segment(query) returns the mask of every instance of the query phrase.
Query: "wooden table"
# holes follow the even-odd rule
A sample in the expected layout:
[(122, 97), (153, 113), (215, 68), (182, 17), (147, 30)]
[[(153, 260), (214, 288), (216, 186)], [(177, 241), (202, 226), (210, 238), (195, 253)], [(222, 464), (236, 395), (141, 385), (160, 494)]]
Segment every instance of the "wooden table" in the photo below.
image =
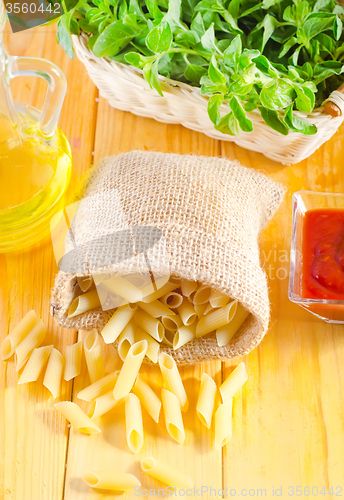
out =
[[(214, 376), (218, 383), (226, 377), (238, 360), (226, 363), (210, 362), (181, 370), (190, 396), (191, 409), (185, 419), (187, 437), (185, 446), (180, 446), (169, 439), (162, 423), (155, 427), (144, 414), (146, 437), (144, 448), (138, 457), (130, 453), (125, 442), (123, 411), (112, 412), (100, 422), (103, 433), (89, 437), (73, 432), (53, 406), (53, 400), (41, 383), (19, 387), (13, 361), (0, 364), (0, 500), (90, 500), (119, 497), (92, 492), (80, 478), (86, 470), (106, 466), (136, 474), (146, 489), (154, 488), (156, 497), (161, 485), (141, 473), (137, 458), (153, 455), (173, 464), (191, 474), (198, 489), (202, 486), (218, 490), (227, 488), (223, 495), (203, 491), (203, 499), (218, 498), (261, 497), (286, 499), (296, 495), (297, 487), (308, 495), (306, 487), (314, 488), (309, 498), (331, 499), (337, 493), (343, 495), (344, 477), (344, 327), (325, 324), (289, 301), (287, 297), (291, 224), (291, 194), (300, 189), (340, 192), (344, 187), (344, 127), (310, 158), (296, 165), (286, 167), (230, 143), (216, 141), (178, 125), (167, 125), (113, 109), (100, 97), (80, 61), (69, 59), (55, 41), (55, 27), (49, 26), (5, 36), (8, 52), (18, 55), (39, 56), (53, 61), (64, 71), (68, 81), (68, 90), (60, 121), (72, 147), (74, 160), (73, 187), (92, 164), (105, 156), (135, 149), (236, 158), (246, 166), (258, 169), (287, 186), (288, 192), (282, 206), (261, 237), (262, 261), (268, 273), (272, 308), (272, 319), (269, 333), (258, 348), (245, 358), (249, 379), (241, 392), (234, 399), (233, 439), (220, 451), (213, 451), (213, 435), (205, 429), (195, 417), (195, 400), (201, 375), (204, 371)], [(64, 331), (55, 324), (49, 313), (49, 295), (57, 269), (49, 237), (29, 250), (0, 256), (0, 332), (2, 339), (29, 309), (35, 309), (47, 326), (49, 342), (63, 353), (67, 345), (82, 337), (82, 332)], [(28, 78), (14, 83), (15, 98), (40, 108), (45, 91), (44, 82)], [(71, 400), (87, 381), (84, 373), (73, 382), (63, 383), (60, 400)], [(106, 367), (109, 371), (120, 365), (112, 346), (106, 346)], [(153, 384), (159, 383), (157, 369), (145, 368)], [(124, 498), (137, 498), (132, 492)]]

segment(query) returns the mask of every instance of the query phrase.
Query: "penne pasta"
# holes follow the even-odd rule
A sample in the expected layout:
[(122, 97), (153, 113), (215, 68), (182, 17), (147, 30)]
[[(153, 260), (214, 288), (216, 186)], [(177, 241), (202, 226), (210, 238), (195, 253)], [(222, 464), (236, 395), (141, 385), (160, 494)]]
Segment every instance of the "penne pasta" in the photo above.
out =
[(197, 281), (184, 280), (182, 279), (180, 284), (182, 293), (184, 297), (188, 297), (194, 292), (196, 292), (198, 285)]
[(184, 388), (183, 383), (176, 364), (173, 358), (169, 355), (165, 353), (161, 353), (159, 359), (159, 364), (163, 379), (165, 388), (173, 393), (178, 399), (180, 403), (181, 409), (185, 413), (188, 409), (189, 405), (186, 393)]
[(110, 274), (108, 273), (101, 273), (99, 274), (94, 274), (93, 277), (94, 282), (97, 287), (101, 282), (110, 278)]
[(219, 449), (228, 443), (232, 436), (232, 398), (231, 398), (219, 406), (215, 414), (215, 449), (217, 450)]
[(231, 300), (228, 296), (216, 290), (213, 290), (210, 297), (209, 301), (210, 305), (214, 308), (218, 308), (226, 306)]
[(127, 355), (130, 348), (135, 342), (135, 334), (137, 327), (133, 319), (125, 326), (125, 327), (118, 338), (118, 343), (117, 347), (120, 358), (124, 361)]
[(103, 378), (105, 374), (105, 370), (103, 357), (100, 344), (98, 332), (95, 328), (84, 338), (84, 346), (85, 356), (86, 362), (91, 384)]
[(215, 402), (217, 387), (213, 379), (207, 374), (203, 372), (201, 379), (201, 384), (198, 398), (196, 407), (197, 415), (204, 426), (210, 429)]
[(174, 276), (170, 276), (169, 280), (171, 283), (175, 283), (175, 284), (179, 285), (182, 279), (181, 277)]
[(194, 323), (197, 317), (197, 314), (193, 306), (188, 300), (184, 298), (182, 304), (176, 308), (184, 325), (189, 326)]
[(17, 372), (22, 368), (29, 358), (33, 350), (38, 347), (43, 343), (45, 336), (45, 329), (43, 321), (39, 320), (33, 328), (28, 335), (25, 336), (23, 340), (19, 343), (15, 349), (15, 363)]
[(127, 302), (131, 303), (135, 303), (142, 300), (142, 294), (141, 290), (124, 277), (119, 275), (111, 276), (110, 279), (102, 281), (102, 284), (112, 292), (124, 298)]
[(186, 474), (174, 468), (161, 463), (161, 462), (152, 457), (147, 457), (141, 460), (141, 467), (144, 472), (155, 479), (175, 488), (186, 489), (191, 489), (194, 487), (192, 478)]
[(173, 349), (175, 350), (186, 344), (194, 339), (196, 335), (196, 323), (195, 321), (192, 325), (188, 326), (182, 325), (177, 331), (173, 339)]
[(142, 291), (143, 287), (146, 287), (148, 283), (151, 284), (151, 276), (149, 275), (132, 274), (126, 276), (125, 279), (138, 288)]
[(142, 414), (140, 401), (136, 395), (130, 392), (125, 398), (125, 407), (126, 429), (126, 437), (128, 446), (131, 451), (136, 455), (141, 449), (144, 441), (143, 430)]
[(131, 391), (145, 355), (148, 347), (148, 344), (146, 340), (142, 340), (132, 345), (124, 362), (113, 391), (114, 398), (118, 400), (125, 396)]
[[(158, 299), (177, 288), (177, 285), (174, 283), (168, 282), (159, 287), (158, 286), (157, 290), (146, 295), (145, 296), (145, 292), (143, 289), (142, 292), (143, 296), (142, 301), (146, 303), (149, 303)], [(152, 285), (150, 285), (150, 290), (152, 287)], [(157, 282), (156, 283), (155, 281), (156, 285), (157, 287)]]
[(183, 324), (182, 320), (181, 319), (178, 315), (172, 317), (168, 316), (163, 316), (161, 319), (163, 325), (165, 329), (169, 330), (172, 332), (176, 332)]
[(43, 385), (50, 391), (54, 398), (58, 397), (60, 391), (60, 387), (65, 363), (64, 358), (60, 352), (57, 349), (53, 348), (51, 353), (49, 359), (43, 382)]
[(176, 292), (170, 292), (165, 295), (161, 297), (160, 301), (166, 306), (170, 308), (175, 308), (179, 307), (182, 303), (183, 299), (182, 295)]
[(212, 291), (211, 287), (207, 285), (203, 285), (198, 288), (193, 297), (193, 301), (194, 305), (200, 305), (204, 304), (209, 301)]
[(92, 276), (86, 276), (84, 277), (77, 277), (77, 281), (79, 286), (82, 291), (82, 292), (86, 292), (91, 286), (93, 284), (93, 280)]
[(62, 413), (75, 429), (82, 433), (87, 434), (95, 434), (101, 432), (100, 428), (91, 420), (79, 406), (72, 402), (68, 401), (60, 402), (54, 404), (55, 408)]
[(218, 309), (201, 318), (197, 324), (196, 333), (197, 338), (201, 337), (229, 323), (233, 317), (235, 313), (237, 305), (237, 301), (233, 301), (223, 308)]
[(45, 347), (36, 348), (33, 350), (27, 363), (19, 379), (18, 384), (22, 384), (36, 381), (39, 377), (44, 367), (47, 362), (53, 348), (53, 346), (43, 346)]
[(205, 316), (211, 312), (213, 312), (215, 310), (219, 309), (218, 307), (214, 307), (209, 303), (208, 303), (203, 315)]
[(73, 344), (66, 347), (65, 359), (65, 363), (64, 380), (68, 381), (78, 376), (81, 372), (81, 368), (83, 347), (83, 343), (84, 342), (80, 341), (74, 344)]
[(101, 379), (87, 387), (78, 393), (77, 397), (82, 400), (90, 402), (91, 401), (106, 393), (114, 388), (117, 381), (119, 374), (118, 370), (114, 372), (107, 375)]
[(159, 342), (162, 340), (164, 333), (164, 327), (158, 319), (154, 318), (142, 310), (138, 309), (134, 317), (136, 325), (146, 331), (149, 335)]
[(118, 308), (103, 329), (101, 333), (105, 343), (113, 343), (119, 336), (134, 315), (137, 309), (137, 306), (129, 304), (119, 307)]
[(135, 488), (139, 488), (141, 485), (140, 481), (133, 475), (128, 473), (108, 472), (102, 470), (98, 472), (88, 472), (83, 475), (83, 479), (88, 486), (94, 489), (107, 490), (122, 491), (126, 491), (131, 490)]
[(88, 416), (92, 419), (98, 418), (124, 402), (123, 398), (119, 400), (115, 400), (113, 396), (113, 390), (112, 390), (102, 395), (97, 398), (92, 402), (88, 411)]
[(146, 332), (140, 328), (137, 328), (135, 335), (135, 341), (138, 342), (144, 340), (148, 341), (147, 342), (147, 350), (146, 355), (153, 363), (157, 363), (158, 361), (159, 356), (160, 352), (160, 344), (154, 339)]
[(88, 292), (75, 298), (70, 305), (68, 312), (68, 318), (71, 318), (86, 312), (97, 308), (101, 306), (100, 298), (99, 298), (97, 290), (92, 291)]
[(161, 409), (161, 401), (149, 385), (144, 382), (140, 375), (138, 375), (135, 383), (133, 389), (134, 394), (138, 397), (142, 405), (157, 424), (159, 421), (159, 417)]
[(156, 300), (149, 303), (142, 302), (138, 302), (138, 306), (144, 311), (151, 316), (155, 318), (157, 318), (163, 316), (171, 316), (175, 315), (175, 312), (174, 312), (160, 301)]
[(164, 339), (163, 337), (162, 343), (163, 343), (169, 346), (169, 347), (173, 347), (173, 343), (176, 333), (175, 331), (165, 330)]
[(242, 303), (237, 302), (237, 307), (233, 317), (229, 323), (229, 324), (217, 329), (216, 332), (216, 336), (218, 345), (221, 346), (227, 345), (234, 336), (249, 315), (250, 313), (240, 304)]
[(204, 313), (208, 306), (208, 303), (203, 303), (205, 304), (198, 305), (194, 304), (194, 308), (197, 314), (199, 320), (204, 314)]
[(163, 411), (164, 411), (165, 423), (168, 434), (176, 441), (180, 444), (184, 443), (185, 439), (185, 434), (183, 422), (180, 405), (178, 398), (171, 392), (163, 388), (161, 392)]
[(242, 361), (226, 379), (220, 386), (219, 389), (221, 396), (223, 402), (224, 402), (232, 398), (236, 393), (244, 384), (248, 379), (245, 365)]
[(37, 322), (37, 317), (35, 311), (31, 309), (14, 328), (4, 339), (1, 345), (1, 359), (5, 360), (11, 357), (14, 352), (16, 347), (20, 344), (33, 328)]

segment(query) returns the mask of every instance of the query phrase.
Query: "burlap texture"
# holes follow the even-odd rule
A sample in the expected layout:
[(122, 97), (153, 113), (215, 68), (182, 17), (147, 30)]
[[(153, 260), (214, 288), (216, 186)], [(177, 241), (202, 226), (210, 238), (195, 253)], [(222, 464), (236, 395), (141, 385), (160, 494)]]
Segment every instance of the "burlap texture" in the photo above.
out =
[[(222, 292), (239, 301), (252, 313), (227, 346), (218, 347), (214, 336), (198, 339), (176, 350), (162, 345), (162, 349), (172, 355), (178, 363), (187, 364), (212, 359), (225, 359), (246, 354), (259, 344), (268, 329), (270, 312), (266, 274), (260, 266), (258, 238), (260, 232), (279, 206), (284, 194), (284, 188), (261, 173), (225, 159), (135, 151), (102, 160), (86, 182), (85, 193), (71, 226), (73, 237), (66, 240), (66, 254), (73, 248), (85, 249), (87, 256), (86, 268), (78, 263), (82, 253), (75, 251), (70, 260), (72, 272), (58, 271), (51, 301), (51, 311), (58, 324), (66, 328), (84, 329), (103, 328), (113, 313), (99, 309), (68, 319), (67, 312), (71, 302), (80, 292), (75, 277), (96, 272), (146, 273), (148, 267), (143, 253), (132, 257), (132, 249), (110, 236), (128, 228), (152, 226), (161, 230), (163, 238), (145, 253), (156, 273), (167, 273), (175, 276), (198, 281)], [(142, 233), (140, 249), (149, 247), (149, 234)], [(106, 255), (110, 255), (112, 263), (107, 262)], [(92, 241), (97, 243), (86, 246)]]

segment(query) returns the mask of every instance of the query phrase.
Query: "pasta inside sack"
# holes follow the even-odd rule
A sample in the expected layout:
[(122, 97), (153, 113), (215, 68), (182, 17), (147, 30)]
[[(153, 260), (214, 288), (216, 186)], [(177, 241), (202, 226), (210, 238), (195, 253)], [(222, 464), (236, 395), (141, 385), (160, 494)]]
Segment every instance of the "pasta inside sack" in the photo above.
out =
[[(224, 159), (144, 152), (132, 152), (102, 160), (93, 170), (85, 183), (83, 197), (79, 202), (69, 229), (65, 234), (64, 253), (56, 256), (59, 266), (51, 301), (51, 312), (58, 323), (66, 328), (89, 330), (98, 329), (106, 343), (120, 343), (122, 357), (126, 358), (133, 341), (147, 340), (148, 346), (144, 360), (156, 363), (163, 351), (178, 363), (185, 364), (212, 359), (225, 359), (246, 354), (258, 345), (268, 329), (270, 312), (266, 274), (260, 264), (258, 240), (259, 234), (278, 208), (284, 193), (283, 187), (260, 173)], [(126, 329), (131, 333), (127, 340), (124, 333)], [(61, 244), (55, 244), (52, 232), (54, 248), (61, 248)]]

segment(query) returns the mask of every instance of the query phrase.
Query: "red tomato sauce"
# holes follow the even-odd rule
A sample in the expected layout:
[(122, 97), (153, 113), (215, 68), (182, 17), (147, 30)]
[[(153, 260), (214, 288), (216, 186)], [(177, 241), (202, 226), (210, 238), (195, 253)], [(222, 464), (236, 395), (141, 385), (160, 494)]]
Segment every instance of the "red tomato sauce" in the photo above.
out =
[(327, 208), (310, 210), (305, 213), (303, 231), (303, 283), (302, 296), (305, 298), (344, 300), (344, 209)]

